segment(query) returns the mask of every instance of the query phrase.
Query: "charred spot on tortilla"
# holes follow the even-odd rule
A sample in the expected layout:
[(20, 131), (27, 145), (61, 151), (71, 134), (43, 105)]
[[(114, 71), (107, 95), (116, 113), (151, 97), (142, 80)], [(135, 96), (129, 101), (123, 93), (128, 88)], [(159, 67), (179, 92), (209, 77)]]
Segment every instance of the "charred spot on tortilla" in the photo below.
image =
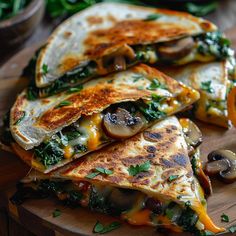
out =
[(155, 146), (147, 146), (146, 148), (147, 152), (151, 153), (155, 153), (157, 150)]
[(173, 161), (179, 165), (184, 166), (186, 166), (188, 157), (184, 156), (186, 155), (181, 154), (177, 154), (171, 157), (171, 158)]
[(153, 142), (158, 142), (158, 139), (159, 141), (162, 137), (162, 134), (161, 133), (157, 133), (156, 131), (156, 133), (152, 133), (148, 131), (144, 131), (143, 135), (145, 139), (145, 140)]

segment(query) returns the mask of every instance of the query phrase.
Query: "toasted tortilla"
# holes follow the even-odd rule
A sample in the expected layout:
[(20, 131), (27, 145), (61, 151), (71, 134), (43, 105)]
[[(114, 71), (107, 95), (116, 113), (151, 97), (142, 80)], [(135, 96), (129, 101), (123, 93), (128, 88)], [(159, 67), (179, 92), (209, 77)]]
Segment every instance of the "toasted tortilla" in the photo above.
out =
[(194, 111), (195, 117), (205, 122), (214, 124), (225, 127), (228, 127), (227, 108), (227, 96), (228, 90), (230, 86), (228, 70), (229, 66), (227, 61), (220, 61), (222, 62), (194, 63), (179, 67), (163, 67), (165, 66), (159, 67), (159, 69), (175, 79), (182, 82), (187, 85), (197, 90), (200, 94), (200, 98), (196, 104)]
[[(27, 150), (39, 145), (42, 141), (76, 121), (82, 116), (88, 116), (97, 113), (99, 113), (112, 104), (128, 101), (135, 101), (139, 99), (150, 100), (153, 94), (163, 97), (172, 98), (177, 101), (178, 99), (179, 105), (173, 104), (172, 109), (167, 115), (173, 114), (189, 106), (199, 98), (198, 92), (174, 80), (155, 69), (142, 64), (134, 67), (126, 71), (110, 75), (103, 78), (96, 79), (86, 83), (81, 91), (73, 94), (63, 93), (43, 99), (38, 99), (34, 101), (28, 101), (24, 90), (17, 99), (11, 110), (10, 117), (10, 130), (16, 142), (22, 147)], [(158, 79), (160, 83), (166, 86), (166, 90), (158, 88), (150, 91), (149, 87), (154, 79)], [(65, 106), (60, 106), (61, 102), (65, 102), (70, 103)], [(137, 80), (138, 75), (141, 79)]]
[[(178, 12), (167, 10), (150, 8), (116, 3), (101, 3), (93, 6), (81, 12), (76, 14), (61, 24), (54, 32), (47, 41), (46, 45), (42, 50), (37, 61), (36, 72), (36, 86), (40, 88), (47, 86), (67, 72), (77, 68), (86, 66), (90, 62), (111, 54), (123, 49), (127, 45), (144, 45), (170, 41), (188, 36), (192, 36), (207, 32), (211, 32), (217, 29), (215, 25), (203, 19), (192, 16), (186, 13)], [(153, 20), (148, 20), (152, 14), (158, 14)], [(45, 75), (43, 67), (48, 67)]]
[[(137, 190), (145, 194), (149, 197), (156, 199), (167, 201), (173, 201), (183, 207), (190, 202), (189, 206), (196, 212), (199, 217), (198, 227), (202, 227), (201, 229), (208, 230), (215, 233), (224, 231), (224, 229), (216, 227), (207, 214), (206, 210), (202, 203), (204, 198), (203, 190), (197, 180), (194, 176), (188, 154), (187, 144), (183, 135), (182, 128), (176, 117), (169, 117), (153, 126), (147, 130), (125, 141), (111, 145), (86, 156), (82, 159), (62, 168), (48, 175), (43, 175), (33, 171), (22, 181), (25, 183), (42, 179), (71, 179), (74, 183), (81, 181), (87, 181), (94, 185), (103, 187), (107, 186), (114, 187)], [(129, 168), (132, 166), (141, 165), (148, 161), (150, 165), (147, 171), (142, 171), (134, 176), (129, 173)], [(100, 168), (113, 171), (111, 175), (107, 175), (100, 174), (91, 178), (87, 176), (94, 172), (96, 168)], [(132, 224), (132, 218), (135, 210), (123, 216)], [(147, 220), (143, 219), (142, 224), (149, 224)], [(170, 181), (171, 176), (178, 176), (172, 181)]]

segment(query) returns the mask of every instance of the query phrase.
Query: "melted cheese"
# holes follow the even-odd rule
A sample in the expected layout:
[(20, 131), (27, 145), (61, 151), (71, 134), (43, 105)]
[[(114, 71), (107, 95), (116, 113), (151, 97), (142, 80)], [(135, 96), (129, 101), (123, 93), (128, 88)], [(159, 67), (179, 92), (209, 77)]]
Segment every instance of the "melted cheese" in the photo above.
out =
[(88, 138), (87, 139), (87, 144), (88, 150), (95, 150), (101, 143), (101, 139), (100, 141), (102, 131), (101, 128), (102, 118), (102, 114), (100, 113), (97, 114), (92, 115), (89, 117), (87, 117), (83, 120), (82, 120), (80, 124), (79, 124), (81, 128), (79, 128), (85, 132)]
[(72, 157), (74, 153), (74, 150), (72, 146), (68, 145), (64, 148), (64, 158), (68, 159)]

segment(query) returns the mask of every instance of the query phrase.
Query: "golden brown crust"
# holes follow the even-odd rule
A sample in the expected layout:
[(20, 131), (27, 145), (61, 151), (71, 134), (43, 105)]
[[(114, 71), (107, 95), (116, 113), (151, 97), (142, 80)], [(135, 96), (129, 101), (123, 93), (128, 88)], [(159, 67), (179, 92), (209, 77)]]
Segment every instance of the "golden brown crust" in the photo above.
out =
[[(193, 174), (190, 162), (188, 156), (188, 150), (182, 133), (182, 129), (179, 123), (175, 117), (171, 117), (158, 123), (148, 130), (129, 139), (118, 143), (113, 144), (100, 150), (95, 153), (89, 154), (80, 160), (64, 168), (62, 176), (75, 180), (86, 180), (93, 183), (98, 183), (126, 188), (137, 189), (145, 192), (145, 191), (152, 195), (158, 192), (158, 194), (168, 197), (175, 197), (179, 194), (186, 195), (190, 194), (187, 189), (191, 190)], [(130, 175), (128, 169), (132, 166), (141, 165), (147, 161), (149, 161), (150, 165), (149, 171), (141, 172), (134, 176)], [(91, 179), (87, 179), (86, 176), (95, 170), (98, 166), (107, 169), (112, 170), (114, 174), (108, 175), (99, 175)], [(178, 175), (177, 180), (169, 181), (170, 175)], [(153, 139), (149, 139), (150, 135)]]

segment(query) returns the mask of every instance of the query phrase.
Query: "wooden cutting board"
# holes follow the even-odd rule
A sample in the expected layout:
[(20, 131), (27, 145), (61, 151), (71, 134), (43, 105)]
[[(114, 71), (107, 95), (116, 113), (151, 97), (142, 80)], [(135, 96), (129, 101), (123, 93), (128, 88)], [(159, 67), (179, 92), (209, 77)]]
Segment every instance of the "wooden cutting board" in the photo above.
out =
[[(105, 224), (119, 220), (112, 217), (92, 212), (82, 208), (72, 209), (64, 206), (54, 199), (30, 200), (18, 207), (12, 205), (7, 199), (15, 191), (13, 185), (28, 172), (29, 168), (18, 159), (14, 154), (10, 154), (6, 152), (0, 151), (0, 190), (4, 188), (5, 204), (13, 217), (18, 220), (29, 230), (39, 236), (64, 235), (93, 235), (92, 230), (97, 220)], [(17, 95), (25, 86), (27, 81), (19, 79), (22, 69), (25, 66), (35, 50), (39, 45), (34, 46), (36, 47), (29, 48), (22, 51), (15, 56), (3, 66), (0, 70), (0, 118), (7, 111)], [(236, 183), (225, 185), (213, 179), (213, 189), (214, 193), (208, 200), (208, 211), (214, 222), (219, 226), (228, 227), (236, 224)], [(221, 148), (228, 149), (236, 151), (236, 131), (234, 128), (229, 130), (197, 122), (204, 136), (203, 144), (201, 146), (202, 159), (205, 160), (208, 153), (213, 150)], [(155, 228), (149, 227), (134, 227), (122, 222), (122, 227), (107, 234), (117, 236), (123, 235), (136, 236), (157, 236), (168, 235), (173, 236), (177, 234), (173, 233), (164, 233), (157, 232)], [(227, 34), (233, 41), (234, 48), (236, 48), (236, 29), (228, 30)], [(230, 219), (230, 223), (221, 223), (221, 213), (227, 214)], [(52, 214), (55, 209), (60, 209), (61, 213), (59, 217), (53, 219)], [(185, 236), (190, 234), (183, 233), (179, 236)], [(236, 233), (232, 234), (223, 234), (226, 235), (232, 235), (236, 236)]]

